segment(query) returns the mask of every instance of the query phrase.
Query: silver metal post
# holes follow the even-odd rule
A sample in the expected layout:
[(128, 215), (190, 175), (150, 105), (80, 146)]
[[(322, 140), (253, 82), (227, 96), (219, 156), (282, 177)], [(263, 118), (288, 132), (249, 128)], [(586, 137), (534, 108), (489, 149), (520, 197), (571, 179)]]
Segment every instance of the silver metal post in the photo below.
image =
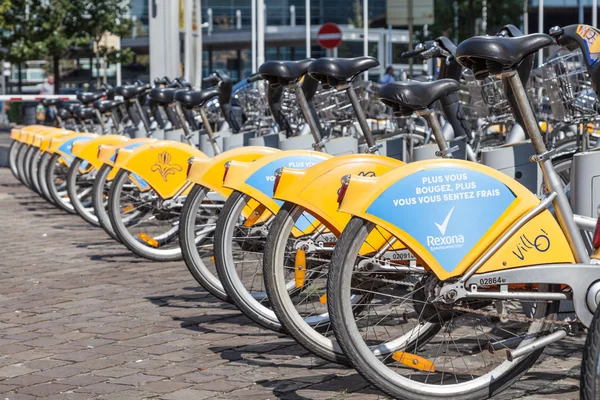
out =
[(193, 77), (192, 73), (194, 68), (193, 63), (193, 32), (192, 28), (193, 6), (193, 0), (185, 0), (184, 5), (184, 76), (187, 81), (190, 82), (192, 81)]
[(545, 144), (541, 135), (524, 87), (516, 71), (512, 71), (502, 75), (507, 76), (512, 89), (515, 95), (515, 99), (524, 122), (526, 130), (532, 142), (533, 147), (538, 157), (538, 162), (542, 170), (547, 190), (556, 193), (556, 197), (553, 202), (557, 218), (568, 241), (576, 261), (579, 263), (585, 263), (589, 262), (589, 255), (574, 219), (573, 212), (569, 200), (564, 192), (562, 182), (554, 168), (550, 159), (544, 156), (547, 152)]
[(449, 147), (448, 143), (445, 138), (440, 124), (435, 114), (431, 110), (427, 109), (418, 113), (418, 115), (424, 116), (427, 120), (430, 127), (433, 135), (439, 148), (439, 154), (444, 158), (453, 158), (451, 152), (449, 152)]
[[(257, 37), (256, 32), (257, 14), (256, 10), (257, 4), (257, 0), (251, 0), (251, 47), (252, 69), (252, 73), (256, 73), (257, 69)], [(211, 71), (208, 72), (211, 73)]]
[(257, 0), (257, 66), (262, 65), (265, 61), (265, 21), (264, 0)]
[(149, 122), (145, 113), (139, 101), (139, 99), (136, 95), (134, 102), (136, 109), (137, 109), (144, 127), (145, 128), (147, 137), (151, 137), (151, 131)]
[(202, 21), (202, 14), (201, 10), (202, 2), (201, 0), (197, 0), (196, 11), (197, 27), (198, 33), (196, 45), (196, 51), (195, 78), (195, 88), (200, 89), (202, 85), (203, 51)]
[[(364, 35), (363, 42), (363, 51), (365, 57), (369, 55), (368, 49), (369, 41), (369, 32), (368, 9), (368, 0), (363, 0), (363, 37)], [(363, 78), (365, 82), (368, 81), (368, 71), (365, 71)], [(410, 3), (413, 0), (409, 0)]]
[(212, 8), (208, 8), (207, 10), (208, 28), (208, 36), (211, 36), (213, 31), (213, 13)]
[(94, 109), (95, 113), (101, 127), (102, 134), (104, 134), (106, 133), (103, 115), (102, 115), (98, 109)]
[(176, 116), (188, 142), (192, 142), (191, 141), (190, 139), (192, 135), (189, 127), (185, 118), (181, 105), (178, 103), (174, 103), (167, 105), (172, 109), (170, 110), (174, 110)]
[(305, 0), (305, 25), (306, 47), (306, 58), (310, 58), (311, 56), (311, 19), (310, 0)]
[(122, 130), (121, 125), (120, 125), (116, 115), (115, 109), (112, 109), (110, 113), (110, 117), (112, 121), (114, 127), (114, 131), (118, 134), (122, 134)]
[(375, 142), (372, 135), (371, 131), (368, 125), (366, 116), (361, 105), (355, 90), (352, 85), (347, 85), (349, 86), (345, 89), (348, 96), (353, 107), (354, 112), (356, 116), (369, 149), (371, 149), (375, 146)]
[(529, 31), (528, 16), (528, 0), (523, 0), (523, 16), (522, 14), (523, 22), (523, 31), (524, 35), (527, 35)]
[[(60, 127), (63, 129), (65, 128), (64, 126), (64, 122), (63, 122), (61, 117), (59, 116), (57, 107), (54, 105), (53, 104), (50, 108), (53, 110), (55, 117)], [(0, 123), (2, 123), (3, 122), (1, 118), (0, 119)], [(4, 79), (3, 75), (1, 78)]]
[(241, 30), (242, 26), (241, 11), (242, 10), (238, 10), (240, 9), (236, 10), (236, 28), (237, 30)]
[[(539, 0), (538, 9), (538, 30), (540, 33), (544, 33), (544, 0)], [(543, 49), (541, 49), (538, 53), (538, 66), (541, 66), (543, 63)]]
[(214, 154), (216, 155), (221, 154), (221, 150), (216, 141), (216, 138), (214, 137), (214, 133), (205, 112), (201, 107), (200, 109), (200, 114), (203, 122), (204, 128), (206, 131), (212, 146)]
[(320, 144), (321, 140), (320, 129), (310, 109), (310, 107), (303, 91), (300, 84), (296, 84), (296, 86), (294, 89), (296, 95), (297, 101), (299, 105), (306, 122), (308, 124), (314, 139), (316, 145)]
[(292, 26), (296, 26), (296, 10), (294, 5), (291, 5), (290, 8), (290, 25)]

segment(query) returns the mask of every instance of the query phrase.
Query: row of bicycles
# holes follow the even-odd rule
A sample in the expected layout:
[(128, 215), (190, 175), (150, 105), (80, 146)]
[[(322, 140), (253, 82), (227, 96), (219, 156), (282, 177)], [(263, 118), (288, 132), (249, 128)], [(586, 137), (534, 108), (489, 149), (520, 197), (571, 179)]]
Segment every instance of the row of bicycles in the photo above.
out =
[[(378, 85), (359, 81), (364, 72), (380, 64), (372, 57), (266, 61), (255, 75), (235, 87), (225, 73), (218, 72), (205, 79), (206, 89), (195, 90), (182, 80), (156, 79), (153, 85), (140, 83), (79, 95), (80, 105), (45, 99), (46, 106), (55, 108), (59, 127), (29, 126), (11, 131), (10, 169), (20, 181), (49, 202), (99, 228), (139, 256), (158, 262), (183, 259), (194, 279), (215, 297), (234, 304), (261, 327), (288, 334), (317, 357), (351, 367), (390, 396), (403, 399), (487, 399), (505, 390), (531, 368), (547, 346), (586, 327), (588, 335), (582, 367), (581, 398), (600, 398), (599, 376), (600, 342), (600, 227), (596, 209), (600, 201), (597, 96), (600, 90), (599, 31), (587, 25), (571, 25), (543, 34), (524, 35), (511, 24), (494, 36), (472, 37), (457, 46), (445, 37), (423, 43), (405, 56), (440, 60), (440, 71), (436, 78)], [(534, 54), (549, 46), (557, 51), (537, 70), (533, 69)]]

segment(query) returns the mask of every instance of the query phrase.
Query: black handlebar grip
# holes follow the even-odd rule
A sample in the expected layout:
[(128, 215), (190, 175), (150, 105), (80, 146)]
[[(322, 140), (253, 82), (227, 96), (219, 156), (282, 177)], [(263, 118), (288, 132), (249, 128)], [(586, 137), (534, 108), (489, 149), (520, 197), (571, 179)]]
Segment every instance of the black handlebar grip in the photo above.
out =
[(401, 53), (401, 58), (411, 58), (416, 56), (420, 54), (426, 50), (424, 46), (423, 48), (405, 52)]
[(203, 78), (203, 82), (209, 84), (215, 85), (215, 84), (219, 83), (220, 79), (216, 74), (211, 74), (211, 75), (205, 78)]
[(264, 79), (260, 74), (253, 74), (255, 75), (251, 75), (247, 80), (248, 83), (252, 83), (259, 80)]

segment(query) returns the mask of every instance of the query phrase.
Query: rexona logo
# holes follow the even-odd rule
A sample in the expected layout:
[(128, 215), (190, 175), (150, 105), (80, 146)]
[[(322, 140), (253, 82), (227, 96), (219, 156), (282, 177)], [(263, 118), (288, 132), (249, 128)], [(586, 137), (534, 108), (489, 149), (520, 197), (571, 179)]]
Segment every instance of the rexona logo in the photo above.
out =
[(442, 250), (450, 248), (454, 248), (461, 247), (465, 242), (464, 236), (460, 234), (456, 235), (446, 235), (446, 231), (451, 217), (455, 207), (452, 207), (441, 224), (434, 222), (435, 225), (440, 232), (441, 236), (426, 236), (427, 243), (431, 251)]

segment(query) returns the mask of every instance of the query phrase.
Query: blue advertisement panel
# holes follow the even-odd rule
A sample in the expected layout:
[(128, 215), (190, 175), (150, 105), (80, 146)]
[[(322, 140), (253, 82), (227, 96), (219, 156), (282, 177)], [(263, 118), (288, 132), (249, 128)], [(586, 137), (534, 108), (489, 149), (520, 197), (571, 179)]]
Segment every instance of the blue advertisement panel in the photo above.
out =
[[(285, 156), (277, 159), (255, 171), (246, 181), (245, 183), (260, 191), (269, 197), (273, 197), (273, 187), (275, 180), (275, 171), (280, 168), (289, 168), (303, 170), (329, 158), (316, 154), (307, 154), (299, 155), (295, 155)], [(296, 227), (301, 230), (305, 229), (316, 219), (308, 214), (305, 213), (297, 222)], [(273, 200), (280, 206), (284, 203), (279, 200)]]
[(74, 137), (76, 138), (71, 138), (62, 143), (60, 147), (59, 146), (58, 151), (64, 155), (63, 158), (69, 167), (74, 159), (74, 157), (72, 153), (73, 143), (80, 141), (87, 141), (93, 138), (91, 137)]
[(506, 185), (494, 178), (480, 172), (458, 168), (436, 168), (417, 172), (401, 179), (389, 187), (368, 208), (366, 212), (398, 227), (410, 235), (434, 256), (444, 270), (451, 272), (499, 218), (515, 199), (515, 195)]
[[(148, 184), (142, 177), (135, 173), (131, 172), (130, 175), (139, 185), (140, 189), (144, 190), (150, 187)], [(143, 142), (139, 142), (133, 143), (123, 147), (123, 149), (134, 149), (142, 145), (147, 144), (147, 142)], [(110, 160), (114, 163), (117, 155), (116, 151), (111, 157)]]

